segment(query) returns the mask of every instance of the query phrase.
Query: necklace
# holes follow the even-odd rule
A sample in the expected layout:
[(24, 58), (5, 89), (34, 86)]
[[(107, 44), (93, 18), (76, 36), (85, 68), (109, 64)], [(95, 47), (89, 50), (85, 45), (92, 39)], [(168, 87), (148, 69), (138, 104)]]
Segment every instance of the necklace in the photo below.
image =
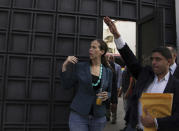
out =
[(100, 74), (98, 79), (96, 83), (92, 83), (92, 86), (98, 86), (99, 82), (100, 83), (102, 75), (102, 68), (103, 68), (101, 63), (100, 68)]

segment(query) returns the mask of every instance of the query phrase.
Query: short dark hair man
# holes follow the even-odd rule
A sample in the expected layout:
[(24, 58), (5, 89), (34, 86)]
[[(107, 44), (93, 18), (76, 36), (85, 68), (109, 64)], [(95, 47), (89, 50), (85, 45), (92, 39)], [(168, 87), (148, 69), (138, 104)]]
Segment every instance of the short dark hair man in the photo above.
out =
[[(148, 66), (144, 67), (138, 62), (135, 56), (127, 45), (128, 44), (124, 43), (116, 27), (109, 17), (105, 17), (104, 20), (106, 24), (107, 24), (109, 28), (111, 33), (114, 35), (115, 39), (116, 46), (125, 62), (128, 68), (132, 74), (137, 80), (135, 88), (133, 90), (132, 96), (130, 100), (130, 104), (128, 108), (127, 114), (125, 117), (126, 121), (127, 119), (128, 126), (126, 130), (127, 131), (142, 131), (144, 126), (147, 127), (157, 127), (157, 131), (179, 131), (179, 123), (178, 125), (179, 119), (179, 81), (171, 75), (170, 76), (169, 68), (171, 63), (171, 59), (172, 57), (170, 51), (166, 48), (164, 47), (158, 48), (152, 52), (151, 58), (152, 66)], [(145, 117), (141, 115), (141, 105), (139, 101), (140, 96), (141, 97), (142, 93), (173, 93), (173, 97), (172, 114), (173, 115), (161, 118), (152, 118), (152, 117), (148, 112)]]

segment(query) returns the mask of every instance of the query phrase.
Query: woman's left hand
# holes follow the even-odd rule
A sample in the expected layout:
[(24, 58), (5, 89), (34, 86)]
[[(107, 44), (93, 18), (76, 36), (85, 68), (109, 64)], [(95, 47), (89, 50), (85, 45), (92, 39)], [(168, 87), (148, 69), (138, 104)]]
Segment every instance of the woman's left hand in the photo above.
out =
[(97, 94), (97, 96), (101, 96), (102, 97), (102, 101), (106, 101), (108, 98), (108, 92), (104, 91), (102, 92)]

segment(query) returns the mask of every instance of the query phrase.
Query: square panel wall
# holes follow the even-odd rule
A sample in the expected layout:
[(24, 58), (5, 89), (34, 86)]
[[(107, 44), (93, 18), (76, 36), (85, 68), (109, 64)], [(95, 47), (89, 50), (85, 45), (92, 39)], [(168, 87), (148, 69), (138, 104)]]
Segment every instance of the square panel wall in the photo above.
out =
[(92, 14), (98, 14), (99, 10), (98, 7), (99, 9), (99, 0), (80, 0), (79, 3), (80, 1), (79, 6), (80, 4), (79, 8), (79, 12), (81, 13)]
[(75, 34), (77, 29), (77, 17), (72, 15), (59, 15), (58, 17), (57, 30), (58, 28), (57, 32), (59, 33), (68, 34)]
[(31, 65), (30, 70), (32, 77), (47, 78), (49, 78), (51, 76), (52, 68), (52, 58), (48, 57), (32, 57), (31, 60)]
[(49, 118), (50, 108), (48, 104), (29, 104), (28, 120), (28, 123), (33, 124), (47, 124), (48, 127)]
[(32, 53), (43, 54), (52, 54), (53, 52), (53, 38), (55, 38), (51, 35), (35, 34), (34, 36), (33, 34), (32, 41), (32, 51), (31, 51)]
[(19, 8), (28, 9), (33, 7), (33, 4), (34, 0), (13, 0), (13, 7), (15, 8)]
[(26, 12), (14, 11), (12, 14), (11, 24), (11, 28), (12, 30), (21, 31), (28, 31), (32, 30), (32, 13), (30, 12)]
[(101, 9), (101, 14), (104, 16), (115, 16), (115, 17), (119, 15), (118, 13), (119, 11), (119, 1), (115, 0), (102, 0)]
[(64, 55), (62, 56), (70, 55), (74, 55), (75, 51), (75, 47), (77, 47), (75, 45), (76, 41), (75, 43), (75, 38), (73, 37), (65, 37), (59, 36), (58, 38), (57, 36), (56, 46), (55, 47), (55, 51), (56, 55)]
[(22, 125), (24, 124), (26, 119), (26, 114), (25, 116), (26, 112), (26, 109), (25, 104), (11, 103), (7, 103), (6, 102), (4, 111), (3, 116), (4, 114), (4, 120), (3, 124), (22, 124)]
[(77, 8), (78, 4), (77, 6), (77, 1), (79, 0), (58, 0), (58, 9), (59, 11), (70, 12), (76, 12)]
[(47, 79), (43, 80), (31, 79), (30, 82), (30, 86), (28, 91), (29, 97), (29, 99), (34, 100), (48, 100), (50, 99), (51, 87), (50, 89), (51, 85), (51, 84), (50, 80), (45, 80)]
[(31, 38), (30, 34), (26, 33), (20, 33), (12, 32), (11, 31), (9, 40), (8, 45), (8, 51), (10, 52), (25, 53), (29, 53), (30, 49), (30, 44)]
[(0, 32), (0, 52), (6, 52), (7, 44), (7, 32)]
[(29, 82), (25, 79), (17, 79), (13, 78), (15, 79), (10, 78), (12, 79), (9, 78), (6, 83), (6, 87), (5, 85), (6, 89), (5, 92), (6, 96), (6, 100), (10, 100), (8, 99), (15, 100), (23, 100), (27, 98), (27, 94), (28, 84), (27, 82)]
[(54, 99), (58, 101), (69, 102), (71, 102), (74, 96), (74, 90), (76, 90), (75, 87), (70, 88), (72, 89), (67, 89), (63, 88), (60, 82), (59, 81), (55, 81), (54, 86)]
[(47, 11), (51, 10), (55, 10), (56, 8), (56, 0), (36, 0), (36, 6), (35, 4), (36, 9), (43, 10), (47, 10)]
[(26, 77), (24, 76), (28, 75), (29, 60), (28, 56), (19, 56), (15, 55), (13, 56), (14, 55), (9, 55), (8, 58), (8, 62), (7, 69), (8, 67), (7, 72), (8, 76), (17, 76)]
[(6, 64), (5, 66), (5, 56), (4, 55), (0, 55), (0, 77), (4, 76), (5, 68)]
[(8, 29), (9, 19), (9, 11), (7, 10), (0, 10), (0, 19), (1, 17), (0, 22), (0, 29), (8, 30), (6, 29)]
[(91, 17), (80, 17), (79, 20), (80, 18), (79, 27), (79, 34), (82, 35), (93, 36), (97, 36), (98, 32), (98, 19), (94, 17), (95, 18)]
[(36, 13), (35, 16), (35, 24), (34, 22), (35, 26), (34, 28), (35, 32), (53, 33), (54, 29), (55, 22), (54, 19), (54, 15), (56, 14), (52, 14), (48, 13), (49, 14), (43, 13)]

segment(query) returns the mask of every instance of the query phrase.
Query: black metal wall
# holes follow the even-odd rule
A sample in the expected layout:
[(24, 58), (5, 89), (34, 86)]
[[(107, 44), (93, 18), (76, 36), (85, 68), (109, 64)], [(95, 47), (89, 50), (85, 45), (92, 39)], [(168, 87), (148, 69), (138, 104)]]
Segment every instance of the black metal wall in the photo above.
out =
[(157, 8), (163, 8), (165, 11), (165, 21), (166, 25), (165, 40), (168, 43), (175, 43), (176, 38), (175, 27), (174, 0), (0, 0), (0, 131), (64, 131), (68, 130), (68, 125), (69, 105), (72, 98), (74, 90), (65, 90), (60, 87), (60, 80), (58, 68), (65, 59), (67, 55), (78, 55), (83, 61), (83, 57), (88, 56), (88, 50), (91, 40), (102, 37), (102, 16), (108, 16), (119, 19), (137, 21), (151, 13)]

